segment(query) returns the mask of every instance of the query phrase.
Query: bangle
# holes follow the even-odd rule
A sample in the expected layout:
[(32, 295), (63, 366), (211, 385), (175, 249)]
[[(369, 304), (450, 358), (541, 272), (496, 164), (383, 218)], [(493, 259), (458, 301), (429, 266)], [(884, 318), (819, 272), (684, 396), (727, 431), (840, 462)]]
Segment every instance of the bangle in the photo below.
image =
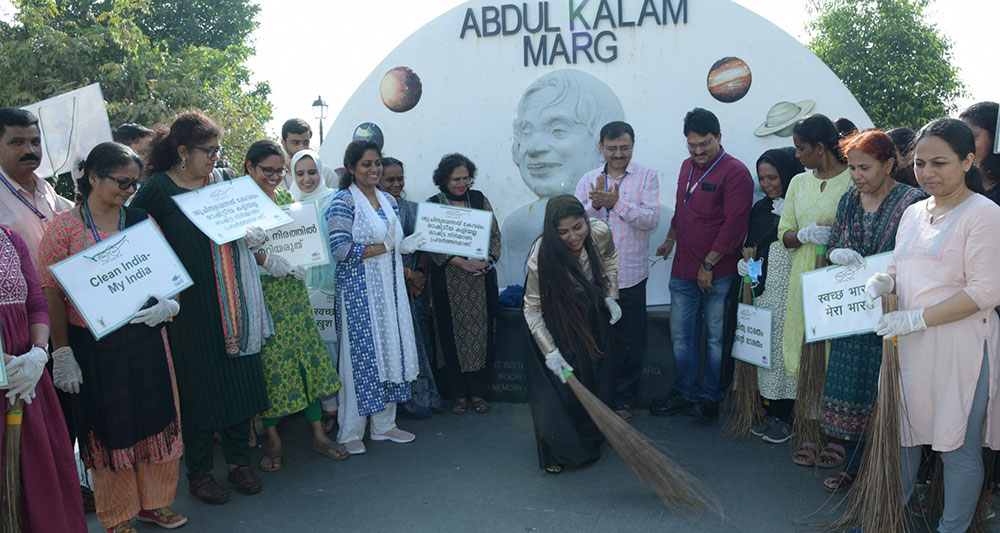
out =
[(32, 346), (35, 347), (41, 348), (43, 351), (47, 352), (49, 351), (49, 347), (48, 343), (33, 343)]

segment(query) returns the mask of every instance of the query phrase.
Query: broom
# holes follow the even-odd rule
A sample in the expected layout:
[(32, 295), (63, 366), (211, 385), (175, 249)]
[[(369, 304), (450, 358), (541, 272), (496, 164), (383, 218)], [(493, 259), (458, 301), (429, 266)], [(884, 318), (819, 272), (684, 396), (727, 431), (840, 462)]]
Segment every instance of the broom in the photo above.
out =
[[(725, 432), (728, 437), (734, 439), (741, 439), (749, 436), (754, 425), (761, 421), (764, 416), (764, 411), (760, 405), (760, 397), (757, 378), (757, 366), (738, 359), (734, 358), (735, 372), (734, 389), (730, 406), (730, 414), (725, 427)], [(750, 275), (743, 277), (743, 285), (741, 291), (741, 303), (750, 305), (754, 302)], [(748, 261), (755, 255), (756, 248), (743, 248), (744, 259)]]
[[(826, 341), (817, 341), (803, 344), (798, 374), (796, 398), (794, 409), (793, 429), (797, 436), (796, 450), (806, 443), (821, 444), (822, 437), (819, 426), (818, 417), (823, 390), (825, 386), (826, 368)], [(815, 252), (815, 269), (826, 267), (826, 246), (817, 244)]]
[[(883, 353), (878, 392), (860, 468), (861, 474), (849, 489), (847, 506), (843, 515), (837, 522), (827, 528), (828, 531), (844, 531), (863, 525), (865, 532), (907, 531), (906, 511), (902, 499), (903, 493), (901, 471), (901, 440), (902, 406), (900, 390), (901, 383), (899, 357), (895, 338), (883, 338)], [(883, 314), (898, 310), (898, 297), (894, 294), (884, 294), (882, 298)]]
[(563, 371), (569, 386), (598, 428), (615, 450), (640, 478), (651, 484), (657, 491), (662, 502), (667, 506), (673, 508), (685, 503), (701, 513), (710, 509), (722, 516), (721, 506), (715, 496), (696, 478), (660, 451), (652, 441), (618, 416), (593, 394), (568, 370)]
[(20, 506), (21, 480), (20, 456), (22, 420), (23, 414), (23, 401), (18, 397), (14, 404), (6, 413), (3, 452), (3, 477), (2, 496), (0, 504), (0, 533), (20, 533), (21, 529)]

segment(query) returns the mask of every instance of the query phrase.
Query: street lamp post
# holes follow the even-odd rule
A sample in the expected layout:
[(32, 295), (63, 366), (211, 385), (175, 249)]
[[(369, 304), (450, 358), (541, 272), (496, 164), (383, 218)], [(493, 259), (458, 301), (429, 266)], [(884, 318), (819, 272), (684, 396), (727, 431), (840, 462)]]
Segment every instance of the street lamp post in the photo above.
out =
[(328, 107), (327, 103), (322, 100), (321, 96), (318, 96), (316, 100), (312, 104), (313, 116), (319, 120), (320, 146), (323, 142), (323, 119), (326, 118)]

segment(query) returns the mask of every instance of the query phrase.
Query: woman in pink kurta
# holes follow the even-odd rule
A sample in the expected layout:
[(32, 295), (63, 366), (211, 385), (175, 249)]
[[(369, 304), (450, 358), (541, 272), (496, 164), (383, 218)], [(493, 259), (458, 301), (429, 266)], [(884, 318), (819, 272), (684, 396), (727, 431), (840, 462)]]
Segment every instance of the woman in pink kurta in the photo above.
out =
[(898, 337), (903, 407), (901, 425), (904, 495), (908, 499), (913, 487), (922, 444), (944, 453), (945, 508), (937, 531), (966, 531), (972, 520), (983, 479), (982, 446), (1000, 450), (1000, 411), (993, 400), (1000, 380), (997, 350), (1000, 339), (1000, 321), (993, 309), (1000, 304), (1000, 279), (995, 272), (1000, 260), (1000, 207), (983, 196), (980, 172), (973, 166), (974, 144), (973, 134), (960, 120), (937, 119), (920, 130), (915, 155), (915, 170), (918, 181), (932, 197), (908, 207), (897, 229), (894, 263), (887, 274), (875, 274), (865, 288), (871, 298), (894, 290), (899, 296), (899, 311), (884, 315), (875, 330), (884, 337)]

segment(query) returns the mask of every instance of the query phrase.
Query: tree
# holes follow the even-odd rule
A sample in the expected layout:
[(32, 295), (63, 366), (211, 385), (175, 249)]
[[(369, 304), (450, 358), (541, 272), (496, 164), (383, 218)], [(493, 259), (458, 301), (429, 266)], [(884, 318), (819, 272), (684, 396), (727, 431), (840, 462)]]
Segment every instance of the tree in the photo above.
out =
[[(178, 112), (188, 108), (201, 109), (220, 123), (226, 133), (223, 139), (225, 153), (238, 160), (253, 141), (266, 137), (264, 126), (271, 117), (270, 88), (266, 82), (250, 86), (250, 72), (244, 65), (253, 50), (245, 41), (256, 25), (250, 18), (235, 25), (220, 23), (219, 32), (205, 31), (202, 43), (193, 39), (205, 27), (191, 28), (182, 15), (175, 20), (161, 12), (159, 18), (152, 16), (149, 0), (18, 0), (15, 24), (0, 24), (0, 104), (16, 106), (24, 105), (96, 82), (100, 82), (112, 126), (130, 121), (144, 124), (169, 123)], [(223, 0), (228, 5), (242, 4), (247, 8), (241, 12), (255, 14), (259, 8), (247, 0)], [(139, 22), (157, 21), (151, 30), (158, 36), (150, 39)], [(207, 17), (202, 22), (223, 19)], [(180, 28), (171, 28), (172, 23), (182, 24)]]
[(809, 10), (814, 19), (806, 25), (812, 39), (808, 47), (828, 65), (854, 95), (877, 127), (907, 126), (916, 129), (935, 118), (946, 116), (955, 110), (955, 99), (964, 94), (964, 86), (952, 61), (952, 44), (935, 26), (925, 19), (925, 9), (932, 0), (811, 0)]

